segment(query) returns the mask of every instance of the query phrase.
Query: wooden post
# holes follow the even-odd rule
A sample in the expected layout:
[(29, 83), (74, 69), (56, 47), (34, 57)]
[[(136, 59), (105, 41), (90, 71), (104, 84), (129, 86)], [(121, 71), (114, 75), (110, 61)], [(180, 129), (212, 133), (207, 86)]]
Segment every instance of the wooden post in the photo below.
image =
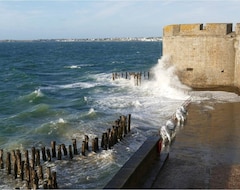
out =
[(96, 148), (95, 139), (92, 139), (92, 151), (95, 152), (96, 152)]
[(46, 151), (47, 153), (47, 161), (51, 162), (49, 161), (51, 161), (51, 156), (50, 149), (48, 147)]
[(40, 150), (38, 149), (36, 149), (36, 164), (35, 162), (36, 166), (38, 166), (40, 165)]
[(51, 171), (50, 167), (47, 167), (47, 178), (48, 184), (47, 182), (48, 189), (51, 189), (52, 187), (52, 180)]
[(25, 161), (21, 161), (21, 166), (20, 177), (23, 182), (24, 179), (24, 165)]
[(24, 151), (25, 159), (25, 164), (28, 164), (29, 166), (29, 157), (28, 150), (26, 150)]
[(77, 155), (78, 154), (77, 147), (76, 139), (72, 139), (73, 147), (73, 151), (74, 155)]
[(127, 125), (128, 132), (130, 132), (131, 124), (131, 114), (128, 114)]
[(118, 138), (121, 142), (122, 138), (122, 134), (123, 130), (121, 124), (118, 128)]
[(56, 156), (56, 141), (51, 141), (52, 154), (52, 158), (55, 158)]
[(115, 78), (114, 73), (112, 73), (112, 79), (114, 82)]
[(69, 158), (72, 159), (73, 159), (72, 146), (73, 145), (69, 145)]
[(56, 171), (52, 172), (52, 187), (53, 189), (57, 189), (58, 188), (57, 183), (57, 178), (56, 180), (57, 176), (56, 178), (56, 172), (54, 172)]
[(85, 148), (86, 144), (85, 146), (85, 141), (82, 141), (82, 155), (85, 156), (86, 155), (85, 152)]
[(105, 150), (107, 150), (108, 141), (107, 137), (107, 133), (103, 133), (102, 136), (101, 147)]
[(36, 170), (32, 170), (32, 188), (34, 189), (38, 189), (39, 181)]
[(16, 164), (17, 162), (17, 170), (18, 172), (17, 173), (19, 177), (21, 174), (21, 154), (19, 149), (16, 150), (16, 156), (17, 160)]
[(40, 180), (43, 180), (43, 169), (41, 165), (39, 166), (38, 167), (38, 175)]
[(6, 168), (8, 176), (10, 173), (11, 175), (11, 156), (9, 152), (7, 152), (6, 163)]
[(42, 154), (42, 159), (44, 162), (47, 161), (46, 153), (45, 148), (45, 146), (41, 148)]
[(113, 138), (111, 131), (111, 130), (109, 127), (107, 132), (108, 144), (108, 148), (110, 149), (113, 145), (113, 139), (112, 136)]
[(114, 136), (115, 140), (114, 140), (117, 144), (118, 142), (118, 126), (115, 126), (114, 131), (115, 132)]
[(3, 149), (1, 149), (0, 152), (0, 169), (3, 169), (4, 168), (3, 155)]
[(13, 160), (12, 159), (13, 163), (13, 167), (14, 177), (16, 179), (18, 174), (17, 161), (16, 154)]
[(89, 143), (89, 139), (88, 135), (85, 135), (85, 149), (88, 150), (89, 150), (89, 146), (88, 141)]
[(16, 158), (15, 150), (13, 150), (11, 151), (11, 155), (12, 163)]
[(57, 148), (57, 154), (58, 160), (61, 160), (62, 156), (61, 149), (61, 145), (58, 145)]
[(34, 166), (35, 164), (35, 157), (36, 151), (35, 147), (33, 147), (31, 148), (32, 154), (31, 152), (32, 159), (31, 159), (33, 163)]
[(115, 126), (112, 126), (112, 132), (113, 140), (113, 144), (114, 146), (117, 142), (117, 131), (116, 133), (117, 130)]
[(29, 187), (30, 179), (30, 167), (28, 162), (27, 164), (26, 160), (24, 165), (25, 167), (25, 179), (28, 183), (28, 186), (26, 187)]
[(30, 167), (34, 169), (35, 167), (35, 161), (32, 159), (30, 159)]
[(96, 151), (100, 151), (99, 150), (98, 137), (95, 137), (95, 145)]
[(124, 134), (124, 137), (127, 133), (127, 129), (126, 120), (126, 116), (122, 115), (121, 117), (120, 115), (120, 125), (123, 131), (122, 130), (122, 134)]
[(62, 144), (61, 146), (63, 150), (64, 156), (67, 156), (67, 150), (65, 144)]

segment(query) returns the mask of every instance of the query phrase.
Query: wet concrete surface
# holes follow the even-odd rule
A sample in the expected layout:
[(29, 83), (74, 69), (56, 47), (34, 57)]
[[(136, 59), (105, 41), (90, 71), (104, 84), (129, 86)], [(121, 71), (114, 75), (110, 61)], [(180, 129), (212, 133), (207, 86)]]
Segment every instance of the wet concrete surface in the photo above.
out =
[(177, 133), (176, 138), (169, 150), (169, 157), (163, 168), (158, 174), (151, 188), (176, 188), (180, 189), (195, 188), (240, 188), (240, 119), (239, 115), (240, 111), (240, 103), (219, 103), (215, 101), (203, 101), (205, 102), (191, 103), (188, 109), (189, 113), (187, 118), (187, 122)]

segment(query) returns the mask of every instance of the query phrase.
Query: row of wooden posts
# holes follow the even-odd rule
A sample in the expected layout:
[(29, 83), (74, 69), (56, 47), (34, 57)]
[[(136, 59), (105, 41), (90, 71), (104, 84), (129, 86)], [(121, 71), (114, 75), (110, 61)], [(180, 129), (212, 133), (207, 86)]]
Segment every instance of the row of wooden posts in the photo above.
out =
[[(27, 188), (35, 189), (39, 188), (39, 185), (42, 185), (44, 189), (58, 188), (57, 182), (56, 171), (51, 172), (51, 168), (49, 167), (46, 168), (46, 179), (44, 179), (43, 170), (43, 166), (40, 164), (46, 162), (51, 162), (55, 160), (62, 160), (63, 156), (69, 159), (73, 159), (74, 155), (81, 155), (78, 151), (76, 139), (72, 139), (72, 145), (68, 145), (68, 149), (64, 144), (56, 145), (56, 141), (51, 141), (51, 148), (42, 147), (41, 150), (34, 147), (31, 148), (31, 153), (30, 157), (28, 149), (24, 151), (24, 155), (25, 159), (22, 159), (22, 154), (19, 149), (8, 152), (7, 151), (5, 156), (2, 148), (0, 151), (0, 169), (3, 170), (5, 169), (7, 175), (13, 174), (13, 179), (20, 179), (23, 181), (25, 180)], [(131, 113), (126, 116), (122, 115), (121, 117), (114, 122), (112, 128), (108, 128), (106, 132), (102, 133), (101, 146), (102, 150), (106, 150), (111, 148), (117, 143), (122, 140), (125, 135), (130, 132), (131, 118)], [(82, 142), (81, 153), (82, 156), (86, 156), (86, 151), (90, 151), (89, 146), (89, 138), (86, 134)], [(92, 141), (92, 151), (97, 152), (100, 150), (97, 136)], [(40, 161), (42, 157), (42, 162)]]
[(33, 147), (32, 146), (31, 152), (32, 150), (31, 159), (29, 159), (29, 155), (28, 150), (24, 151), (25, 160), (22, 159), (22, 154), (19, 149), (10, 151), (12, 152), (6, 152), (6, 162), (4, 167), (3, 155), (4, 153), (2, 149), (0, 151), (0, 169), (4, 169), (5, 166), (6, 170), (6, 174), (8, 175), (13, 174), (13, 178), (16, 179), (20, 179), (23, 181), (25, 180), (26, 187), (29, 189), (38, 189), (40, 184), (42, 184), (44, 189), (55, 189), (59, 186), (57, 186), (56, 172), (54, 171), (51, 172), (51, 168), (49, 167), (46, 168), (46, 179), (44, 179), (43, 168), (43, 167), (40, 163), (40, 150)]
[(146, 80), (147, 78), (149, 81), (150, 77), (150, 73), (149, 72), (145, 72), (146, 71), (142, 72), (128, 72), (116, 73), (118, 72), (112, 73), (112, 79), (114, 80), (122, 78), (129, 79), (129, 80), (133, 79), (134, 81), (134, 85), (139, 86), (141, 85), (141, 80), (144, 79)]

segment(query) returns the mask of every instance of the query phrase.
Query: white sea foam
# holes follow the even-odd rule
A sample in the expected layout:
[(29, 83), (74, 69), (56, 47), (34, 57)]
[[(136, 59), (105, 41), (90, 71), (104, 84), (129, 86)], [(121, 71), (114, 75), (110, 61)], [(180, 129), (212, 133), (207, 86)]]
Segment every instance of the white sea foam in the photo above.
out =
[(78, 65), (71, 65), (69, 66), (65, 66), (65, 68), (76, 69), (80, 69), (82, 67)]
[(171, 63), (168, 57), (163, 56), (160, 60), (159, 58), (157, 65), (152, 68), (150, 72), (152, 76), (152, 80), (148, 81), (143, 81), (142, 86), (147, 92), (155, 96), (162, 97), (166, 97), (174, 99), (182, 99), (182, 100), (186, 99), (187, 92), (191, 90), (192, 89), (187, 86), (182, 84), (179, 79), (175, 73), (175, 69), (173, 65)]
[(88, 110), (88, 115), (92, 115), (91, 114), (95, 113), (95, 112), (94, 108), (90, 108), (89, 112)]

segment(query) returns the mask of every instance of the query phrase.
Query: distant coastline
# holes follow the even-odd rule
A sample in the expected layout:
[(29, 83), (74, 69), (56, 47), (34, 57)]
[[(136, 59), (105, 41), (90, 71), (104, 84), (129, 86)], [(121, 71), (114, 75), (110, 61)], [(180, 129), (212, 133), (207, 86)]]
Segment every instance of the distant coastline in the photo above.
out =
[(13, 39), (0, 40), (0, 42), (118, 42), (135, 41), (140, 41), (149, 42), (158, 41), (162, 41), (162, 37), (127, 37), (123, 38), (93, 38), (75, 39), (45, 39), (27, 40), (11, 40)]

